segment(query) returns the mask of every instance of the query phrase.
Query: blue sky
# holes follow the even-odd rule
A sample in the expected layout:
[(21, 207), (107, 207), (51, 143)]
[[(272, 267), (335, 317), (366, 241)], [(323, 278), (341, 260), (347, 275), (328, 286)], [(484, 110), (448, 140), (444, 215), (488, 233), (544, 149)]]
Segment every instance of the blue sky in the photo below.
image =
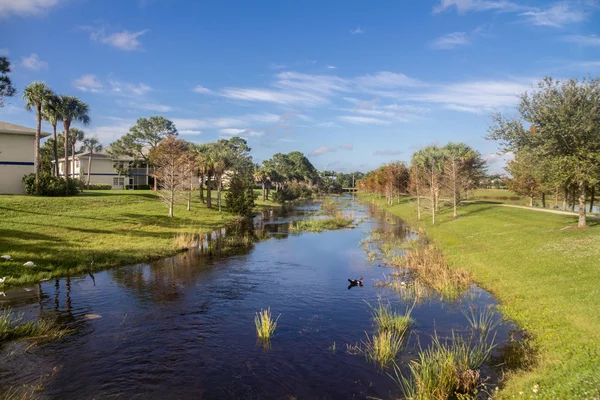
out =
[[(536, 80), (548, 74), (558, 78), (598, 75), (600, 68), (600, 0), (549, 1), (497, 0), (311, 1), (217, 1), (133, 0), (111, 1), (75, 0), (0, 0), (0, 54), (7, 55), (13, 64), (11, 77), (19, 92), (32, 80), (43, 80), (58, 93), (78, 96), (91, 106), (92, 124), (83, 130), (107, 144), (125, 133), (138, 117), (162, 115), (174, 121), (183, 139), (199, 143), (237, 135), (247, 138), (258, 162), (277, 152), (303, 151), (318, 168), (365, 171), (392, 160), (409, 160), (413, 151), (427, 144), (461, 140), (480, 150), (490, 162), (491, 172), (502, 171), (503, 157), (495, 155), (496, 145), (483, 139), (493, 111), (515, 114), (516, 95), (530, 89)], [(35, 127), (34, 114), (25, 111), (19, 94), (0, 109), (0, 120)]]

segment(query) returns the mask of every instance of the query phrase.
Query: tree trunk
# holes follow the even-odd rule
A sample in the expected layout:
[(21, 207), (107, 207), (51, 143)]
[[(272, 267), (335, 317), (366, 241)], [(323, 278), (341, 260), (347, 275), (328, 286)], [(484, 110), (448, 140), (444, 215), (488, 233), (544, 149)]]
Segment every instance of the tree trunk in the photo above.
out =
[(63, 120), (64, 130), (64, 138), (65, 142), (64, 145), (65, 155), (64, 172), (64, 176), (67, 183), (67, 187), (68, 187), (69, 177), (69, 163), (68, 150), (69, 144), (68, 146), (69, 137), (70, 121), (66, 120)]
[(563, 196), (564, 196), (563, 199), (562, 210), (565, 211), (567, 210), (567, 205), (568, 193), (568, 188), (569, 187), (565, 186)]
[(591, 197), (590, 201), (589, 212), (591, 213), (593, 212), (593, 208), (595, 199), (595, 186), (593, 186), (591, 190)]
[(546, 197), (545, 197), (546, 195), (543, 191), (542, 194), (542, 208), (546, 209)]
[(157, 189), (157, 180), (158, 180), (156, 176), (154, 178), (153, 192), (154, 190), (156, 193)]
[(190, 173), (190, 189), (188, 194), (187, 205), (187, 211), (190, 211), (191, 209), (191, 198), (193, 187), (193, 175), (194, 174)]
[(53, 147), (53, 153), (54, 157), (55, 165), (53, 169), (56, 177), (59, 177), (58, 151), (57, 134), (56, 130), (57, 124), (57, 123), (53, 123), (53, 136), (54, 140)]
[(580, 185), (579, 208), (578, 228), (579, 227), (585, 227), (587, 226), (586, 221), (586, 198), (587, 186), (586, 182), (582, 182)]
[(576, 189), (577, 188), (573, 187), (571, 192), (572, 196), (571, 201), (571, 210), (574, 211), (575, 211), (576, 197)]
[(88, 157), (87, 183), (88, 188), (89, 190), (91, 175), (91, 161), (93, 152), (90, 148), (90, 153)]
[(207, 208), (212, 208), (211, 188), (211, 177), (210, 172), (207, 176)]
[(533, 196), (529, 196), (529, 201), (528, 205), (529, 207), (533, 207)]
[(39, 184), (40, 162), (40, 151), (39, 153), (41, 130), (41, 124), (42, 118), (41, 111), (42, 113), (41, 106), (41, 102), (36, 104), (37, 112), (37, 127), (35, 137), (35, 143), (34, 147), (35, 157), (35, 176), (36, 194), (39, 194)]
[(204, 175), (202, 172), (199, 176), (199, 189), (200, 201), (203, 203), (205, 203), (204, 192)]
[(170, 191), (169, 206), (169, 217), (173, 217), (174, 201), (174, 191), (172, 190)]
[(71, 150), (72, 150), (71, 154), (72, 158), (72, 169), (71, 167), (72, 178), (75, 179), (75, 144), (74, 141), (71, 145)]
[(555, 200), (554, 209), (557, 209), (558, 207), (558, 194), (559, 190), (558, 185), (555, 189)]
[(431, 184), (431, 198), (432, 218), (432, 223), (434, 226), (435, 222), (435, 214), (436, 210), (435, 206), (436, 198), (435, 194), (434, 181), (433, 175), (432, 173)]
[(262, 201), (265, 201), (266, 199), (266, 195), (265, 197), (266, 191), (266, 185), (264, 181), (262, 183)]
[(458, 198), (457, 189), (457, 176), (456, 165), (457, 164), (453, 163), (453, 218), (457, 218), (457, 196)]
[(221, 212), (221, 201), (222, 183), (222, 176), (218, 178), (217, 185), (217, 189), (218, 195), (217, 193), (218, 208), (220, 214)]

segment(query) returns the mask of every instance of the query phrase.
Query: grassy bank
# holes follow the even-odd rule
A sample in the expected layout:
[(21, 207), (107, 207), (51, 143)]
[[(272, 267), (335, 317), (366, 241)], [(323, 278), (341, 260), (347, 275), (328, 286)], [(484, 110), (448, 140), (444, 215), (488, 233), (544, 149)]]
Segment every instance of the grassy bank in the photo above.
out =
[[(194, 193), (191, 211), (187, 211), (184, 205), (176, 205), (173, 219), (167, 216), (167, 208), (152, 191), (87, 191), (75, 197), (57, 198), (22, 196), (0, 196), (0, 253), (11, 255), (13, 261), (0, 261), (0, 277), (7, 276), (7, 284), (16, 284), (34, 282), (46, 278), (87, 271), (92, 257), (94, 261), (93, 268), (97, 270), (110, 267), (141, 262), (172, 255), (177, 251), (176, 237), (182, 233), (196, 234), (209, 232), (232, 221), (235, 217), (225, 212), (220, 213), (214, 209), (208, 209), (198, 201), (198, 193)], [(26, 261), (34, 261), (36, 267), (22, 267)], [(265, 206), (270, 203), (259, 202), (258, 206)]]
[(432, 227), (428, 213), (421, 222), (416, 221), (416, 210), (408, 198), (400, 203), (386, 208), (383, 201), (376, 200), (377, 204), (413, 224), (424, 227), (429, 237), (442, 248), (450, 264), (469, 270), (480, 285), (494, 294), (501, 304), (501, 309), (505, 316), (515, 321), (532, 335), (537, 352), (537, 365), (531, 370), (518, 372), (508, 378), (499, 398), (591, 399), (600, 397), (600, 283), (600, 270), (597, 265), (600, 254), (600, 227), (597, 221), (590, 221), (595, 227), (582, 230), (561, 230), (567, 226), (576, 225), (576, 217), (541, 213), (533, 211), (500, 207), (488, 204), (470, 204), (460, 208), (458, 219), (451, 219), (451, 210), (442, 210), (438, 224)]

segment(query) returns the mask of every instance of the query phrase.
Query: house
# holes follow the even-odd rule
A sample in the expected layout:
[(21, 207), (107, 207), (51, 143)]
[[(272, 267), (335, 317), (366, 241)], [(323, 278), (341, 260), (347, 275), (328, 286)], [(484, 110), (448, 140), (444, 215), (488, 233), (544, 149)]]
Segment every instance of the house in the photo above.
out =
[[(111, 185), (113, 189), (124, 189), (126, 184), (129, 189), (137, 189), (141, 186), (152, 184), (152, 178), (148, 176), (150, 172), (145, 163), (134, 168), (130, 168), (127, 175), (122, 175), (117, 172), (115, 165), (121, 164), (126, 165), (134, 161), (133, 158), (127, 157), (113, 158), (104, 150), (100, 152), (91, 154), (88, 152), (80, 153), (69, 157), (69, 177), (79, 179), (87, 183), (88, 173), (88, 165), (90, 165), (90, 185), (98, 184), (107, 185)], [(65, 158), (59, 160), (59, 173), (61, 177), (64, 176)]]
[[(0, 120), (0, 194), (21, 194), (25, 192), (22, 180), (24, 176), (35, 172), (35, 138), (36, 130), (6, 122)], [(41, 137), (46, 137), (51, 134), (42, 132)]]

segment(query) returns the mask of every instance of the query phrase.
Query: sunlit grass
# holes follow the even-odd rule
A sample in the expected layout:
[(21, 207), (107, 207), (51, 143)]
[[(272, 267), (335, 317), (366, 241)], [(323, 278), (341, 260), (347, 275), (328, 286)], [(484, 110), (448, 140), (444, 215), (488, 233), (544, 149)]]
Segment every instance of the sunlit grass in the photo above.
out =
[(469, 324), (471, 328), (475, 331), (485, 335), (493, 331), (500, 325), (501, 321), (500, 319), (496, 318), (496, 314), (491, 307), (486, 307), (481, 310), (478, 310), (474, 308), (470, 308), (468, 312), (464, 310), (462, 312)]
[(266, 342), (270, 340), (276, 328), (279, 315), (274, 321), (272, 317), (270, 308), (257, 312), (254, 320), (258, 338), (261, 340)]
[(70, 333), (69, 330), (61, 328), (53, 321), (43, 318), (35, 320), (25, 320), (23, 313), (16, 313), (11, 308), (0, 310), (0, 344), (7, 341), (22, 339), (31, 339), (50, 340), (62, 338)]
[(394, 363), (399, 352), (401, 351), (404, 337), (395, 330), (381, 330), (371, 336), (367, 334), (367, 338), (363, 343), (365, 356), (367, 360), (376, 364), (382, 368), (386, 368)]
[(289, 227), (290, 231), (297, 231), (320, 232), (327, 230), (335, 230), (345, 228), (350, 226), (353, 222), (353, 218), (338, 216), (339, 217), (326, 218), (320, 219), (314, 218), (295, 221)]
[(414, 321), (411, 317), (412, 308), (407, 308), (404, 314), (394, 311), (390, 302), (384, 303), (380, 297), (376, 305), (371, 305), (367, 303), (371, 309), (372, 318), (377, 327), (378, 332), (389, 331), (395, 332), (403, 337), (405, 333)]

